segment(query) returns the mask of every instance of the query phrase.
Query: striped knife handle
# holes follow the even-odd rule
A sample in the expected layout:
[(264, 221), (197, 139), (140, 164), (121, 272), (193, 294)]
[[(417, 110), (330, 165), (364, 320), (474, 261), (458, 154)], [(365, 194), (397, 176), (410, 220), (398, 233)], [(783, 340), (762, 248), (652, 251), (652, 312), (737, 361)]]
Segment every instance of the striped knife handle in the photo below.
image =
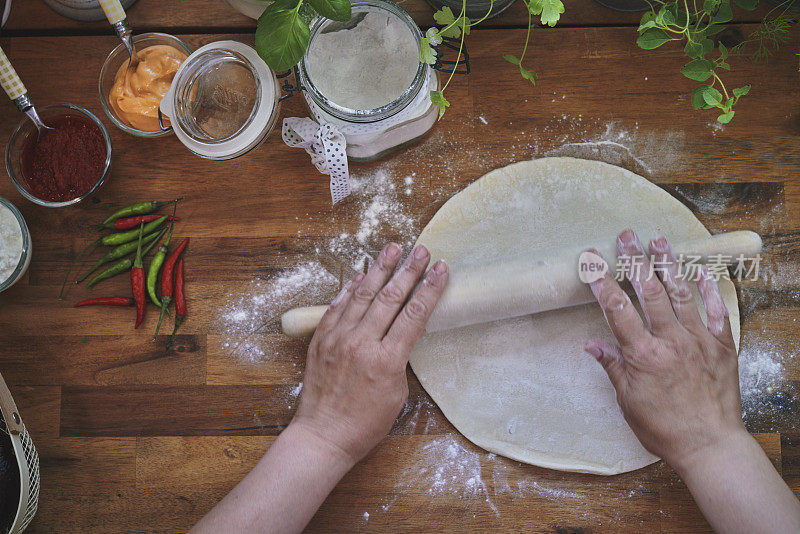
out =
[(0, 48), (0, 85), (12, 101), (25, 94), (27, 91), (19, 76), (1, 47)]

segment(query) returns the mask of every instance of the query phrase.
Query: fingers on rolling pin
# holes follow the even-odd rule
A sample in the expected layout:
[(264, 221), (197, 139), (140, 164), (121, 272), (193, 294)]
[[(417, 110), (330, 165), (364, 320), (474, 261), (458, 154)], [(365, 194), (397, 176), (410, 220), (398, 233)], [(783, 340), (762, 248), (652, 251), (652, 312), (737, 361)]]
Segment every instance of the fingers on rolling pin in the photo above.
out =
[(689, 330), (694, 331), (705, 327), (702, 322), (690, 285), (686, 278), (685, 274), (681, 272), (681, 267), (672, 247), (666, 237), (660, 236), (650, 240), (649, 247), (652, 261), (658, 266), (657, 272), (671, 301), (672, 307), (680, 323)]
[(727, 346), (732, 346), (733, 342), (728, 310), (722, 298), (720, 290), (715, 278), (709, 271), (707, 267), (703, 266), (700, 270), (700, 275), (697, 282), (698, 289), (706, 309), (707, 321), (707, 326), (710, 333), (720, 341)]
[(359, 273), (349, 280), (334, 299), (320, 320), (317, 330), (328, 330), (332, 328), (337, 324), (343, 312), (349, 303), (355, 290), (364, 278), (363, 274)]
[(450, 269), (444, 260), (438, 260), (428, 272), (410, 300), (406, 303), (384, 339), (386, 348), (397, 354), (408, 355), (420, 337), (424, 335), (426, 325), (430, 316), (442, 295), (447, 284)]
[(381, 252), (369, 269), (364, 279), (355, 290), (350, 302), (344, 310), (341, 321), (354, 327), (359, 324), (379, 292), (390, 278), (401, 257), (402, 251), (396, 243), (389, 243)]
[[(590, 283), (591, 290), (604, 313), (610, 328), (619, 342), (624, 347), (630, 346), (638, 339), (649, 334), (645, 329), (640, 317), (627, 295), (621, 288), (610, 272), (606, 272), (605, 276)], [(603, 257), (596, 249), (589, 249), (588, 251)]]
[(378, 293), (365, 315), (361, 327), (364, 333), (379, 340), (383, 338), (421, 277), (424, 273), (430, 259), (430, 254), (424, 245), (418, 245), (411, 252), (400, 267)]
[[(576, 248), (569, 248), (559, 251), (548, 251), (553, 257), (530, 256), (507, 259), (499, 263), (493, 257), (484, 265), (460, 266), (428, 325), (428, 332), (440, 331), (472, 324), (543, 312), (564, 307), (585, 304), (592, 301), (592, 294), (585, 290), (584, 284), (572, 269), (574, 258), (580, 254)], [(762, 244), (759, 235), (745, 230), (674, 244), (674, 256), (700, 256), (705, 260), (723, 255), (734, 260), (741, 254), (751, 258), (760, 252)], [(300, 336), (312, 333), (316, 325), (313, 321), (322, 317), (322, 312), (311, 313), (294, 310), (285, 314), (283, 322), (290, 330), (284, 330), (287, 335)], [(686, 313), (679, 320), (687, 325), (691, 307), (686, 305)], [(352, 307), (357, 295), (365, 296), (362, 291), (354, 294), (347, 308)], [(383, 285), (372, 292), (366, 291), (374, 297)], [(493, 274), (487, 281), (486, 272)], [(609, 254), (613, 254), (613, 247), (609, 247)], [(386, 273), (384, 283), (391, 273)]]
[(663, 285), (655, 274), (652, 264), (645, 253), (637, 235), (629, 228), (618, 235), (617, 242), (618, 257), (626, 259), (623, 263), (628, 277), (636, 293), (650, 328), (654, 331), (662, 331), (677, 325), (677, 320), (668, 296)]

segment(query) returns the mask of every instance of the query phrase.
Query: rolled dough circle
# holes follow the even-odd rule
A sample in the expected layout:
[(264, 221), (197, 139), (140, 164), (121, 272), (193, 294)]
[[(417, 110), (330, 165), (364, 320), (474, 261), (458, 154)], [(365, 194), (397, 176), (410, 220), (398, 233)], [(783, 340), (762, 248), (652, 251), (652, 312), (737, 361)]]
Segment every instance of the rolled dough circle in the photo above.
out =
[[(638, 469), (659, 459), (644, 449), (626, 423), (617, 404), (614, 389), (600, 365), (582, 349), (588, 339), (614, 340), (600, 308), (594, 303), (425, 335), (411, 354), (410, 363), (421, 383), (449, 420), (469, 440), (486, 450), (530, 464), (554, 469), (610, 475)], [(630, 171), (600, 162), (568, 158), (546, 158), (513, 164), (489, 173), (444, 203), (417, 239), (429, 248), (433, 259), (446, 258), (453, 272), (461, 266), (511, 257), (538, 250), (569, 245), (593, 246), (616, 237), (622, 229), (631, 228), (643, 235), (663, 234), (673, 241), (697, 239), (710, 235), (689, 209), (659, 187)], [(719, 286), (729, 311), (735, 340), (739, 340), (739, 312), (734, 284), (722, 280)], [(492, 292), (492, 280), (487, 280), (486, 291)]]

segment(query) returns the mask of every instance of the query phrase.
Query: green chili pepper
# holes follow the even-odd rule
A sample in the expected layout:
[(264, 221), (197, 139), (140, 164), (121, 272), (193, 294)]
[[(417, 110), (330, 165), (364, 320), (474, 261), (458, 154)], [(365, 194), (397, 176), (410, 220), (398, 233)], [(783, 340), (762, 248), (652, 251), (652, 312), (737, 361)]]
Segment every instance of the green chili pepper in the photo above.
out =
[[(99, 243), (106, 246), (116, 246), (137, 240), (139, 235), (138, 227), (137, 229), (124, 232), (120, 232), (107, 235), (103, 237), (99, 240)], [(169, 217), (165, 215), (143, 226), (144, 231), (142, 235), (147, 235), (159, 228), (160, 225)]]
[(155, 211), (166, 205), (179, 202), (183, 197), (169, 201), (152, 201), (140, 202), (120, 209), (111, 214), (108, 218), (104, 220), (101, 226), (106, 226), (119, 218), (140, 215), (145, 215)]
[[(90, 288), (101, 281), (129, 271), (133, 265), (133, 260), (130, 258), (126, 258), (121, 260), (107, 269), (92, 278), (87, 284), (87, 288)], [(161, 236), (168, 230), (163, 229), (158, 232), (158, 237), (154, 240), (143, 250), (142, 255), (146, 255), (158, 242)]]
[(173, 208), (173, 214), (168, 235), (156, 252), (148, 268), (147, 274), (146, 285), (147, 291), (151, 301), (161, 309), (162, 304), (156, 293), (157, 278), (166, 257), (174, 228), (174, 218), (177, 205), (176, 203)]
[[(135, 252), (137, 248), (137, 241), (132, 241), (118, 246), (112, 249), (108, 252), (95, 264), (80, 277), (76, 281), (76, 283), (80, 283), (99, 267), (112, 261), (120, 259), (127, 255)], [(144, 237), (143, 238), (142, 242), (146, 244), (150, 243), (159, 236), (159, 232), (154, 232)]]

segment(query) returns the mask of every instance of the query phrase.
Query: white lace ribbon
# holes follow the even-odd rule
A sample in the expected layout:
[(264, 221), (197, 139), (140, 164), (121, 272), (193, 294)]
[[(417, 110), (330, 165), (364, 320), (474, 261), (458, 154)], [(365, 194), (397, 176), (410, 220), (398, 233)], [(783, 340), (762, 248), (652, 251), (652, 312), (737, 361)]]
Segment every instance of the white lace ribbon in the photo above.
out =
[(330, 175), (330, 187), (332, 199), (334, 204), (348, 196), (351, 192), (347, 157), (346, 150), (347, 145), (345, 136), (333, 125), (325, 122), (319, 123), (309, 118), (290, 117), (284, 119), (282, 129), (282, 137), (285, 143), (291, 147), (304, 148), (311, 157), (313, 163), (321, 173)]

